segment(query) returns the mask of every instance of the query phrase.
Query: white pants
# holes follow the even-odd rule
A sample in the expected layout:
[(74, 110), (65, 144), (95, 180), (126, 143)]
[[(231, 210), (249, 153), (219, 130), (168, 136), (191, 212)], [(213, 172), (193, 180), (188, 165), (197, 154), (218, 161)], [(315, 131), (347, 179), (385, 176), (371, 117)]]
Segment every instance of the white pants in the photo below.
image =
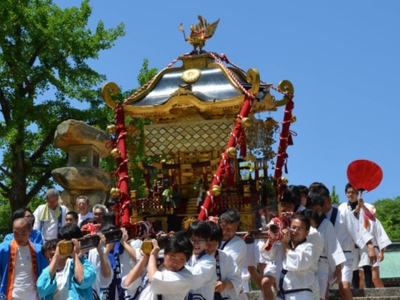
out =
[(353, 265), (354, 257), (352, 252), (344, 252), (346, 259), (346, 260), (342, 265), (341, 274), (342, 272), (342, 282), (352, 282), (353, 269)]

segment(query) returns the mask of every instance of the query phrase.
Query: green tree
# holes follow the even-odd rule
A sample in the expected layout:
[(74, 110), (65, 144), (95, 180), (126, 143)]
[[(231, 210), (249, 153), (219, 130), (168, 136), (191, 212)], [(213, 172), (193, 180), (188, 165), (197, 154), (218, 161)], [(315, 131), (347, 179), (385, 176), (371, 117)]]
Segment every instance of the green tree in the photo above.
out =
[(400, 195), (394, 199), (389, 199), (389, 198), (378, 200), (374, 203), (376, 210), (376, 216), (380, 221), (389, 237), (392, 241), (396, 240), (400, 240)]
[(340, 201), (339, 196), (336, 192), (336, 188), (337, 187), (333, 186), (330, 195), (331, 193), (331, 198), (332, 204), (336, 204), (337, 206), (340, 205)]
[[(0, 31), (0, 147), (3, 155), (0, 168), (0, 192), (3, 198), (10, 203), (11, 212), (27, 204), (48, 185), (52, 170), (66, 164), (66, 157), (53, 147), (54, 132), (59, 123), (68, 119), (77, 119), (96, 125), (104, 116), (97, 108), (104, 104), (96, 87), (105, 80), (105, 76), (90, 68), (87, 61), (98, 57), (100, 51), (111, 48), (117, 38), (124, 35), (124, 25), (120, 24), (116, 28), (106, 29), (100, 20), (94, 32), (88, 27), (88, 21), (92, 11), (88, 1), (83, 1), (80, 6), (62, 9), (50, 0), (1, 0), (0, 5), (1, 24)], [(79, 109), (74, 107), (70, 99), (84, 103), (87, 109)]]

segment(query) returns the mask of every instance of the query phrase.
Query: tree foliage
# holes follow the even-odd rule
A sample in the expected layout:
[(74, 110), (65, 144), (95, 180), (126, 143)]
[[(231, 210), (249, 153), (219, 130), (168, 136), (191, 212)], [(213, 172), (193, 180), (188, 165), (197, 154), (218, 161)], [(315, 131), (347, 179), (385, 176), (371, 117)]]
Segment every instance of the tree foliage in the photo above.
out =
[(393, 241), (395, 240), (400, 241), (400, 195), (394, 199), (389, 199), (389, 198), (378, 200), (374, 203), (376, 210), (376, 216), (380, 221), (389, 237)]
[[(0, 30), (0, 148), (3, 156), (0, 168), (0, 188), (2, 197), (10, 201), (11, 210), (14, 211), (19, 207), (26, 205), (47, 185), (53, 169), (65, 165), (66, 157), (53, 147), (54, 132), (58, 124), (67, 119), (77, 119), (96, 125), (104, 116), (98, 108), (103, 104), (96, 86), (105, 80), (105, 76), (92, 69), (88, 64), (88, 60), (98, 58), (100, 51), (111, 48), (117, 38), (124, 35), (123, 24), (111, 29), (106, 29), (103, 23), (99, 22), (94, 32), (88, 27), (88, 21), (92, 11), (88, 1), (83, 1), (80, 6), (62, 9), (50, 0), (1, 0), (0, 5), (0, 13), (2, 17)], [(70, 99), (86, 104), (87, 109), (77, 109)]]
[(340, 201), (339, 196), (336, 192), (336, 188), (337, 187), (333, 186), (330, 195), (331, 193), (331, 200), (332, 204), (334, 204), (338, 206), (339, 204), (340, 206)]

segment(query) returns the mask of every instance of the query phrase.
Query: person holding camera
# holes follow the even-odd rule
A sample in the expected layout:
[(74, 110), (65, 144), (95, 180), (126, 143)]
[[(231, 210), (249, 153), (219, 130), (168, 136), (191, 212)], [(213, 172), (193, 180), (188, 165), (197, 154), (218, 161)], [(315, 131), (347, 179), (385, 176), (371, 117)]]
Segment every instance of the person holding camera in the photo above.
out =
[[(80, 255), (81, 249), (81, 243), (78, 239), (82, 238), (82, 233), (77, 225), (66, 225), (59, 230), (58, 235), (59, 242), (52, 240), (46, 242), (43, 247), (44, 253), (50, 264), (42, 273), (39, 277), (36, 284), (39, 296), (47, 300), (82, 299), (93, 299), (92, 292), (92, 286), (96, 280), (96, 271), (92, 264), (84, 257)], [(73, 247), (71, 252), (71, 242)]]
[[(125, 228), (121, 228), (121, 235), (113, 242), (106, 244), (104, 252), (107, 257), (112, 269), (114, 270), (112, 280), (108, 287), (103, 289), (103, 298), (111, 300), (128, 299), (132, 296), (132, 293), (121, 286), (121, 278), (127, 274), (135, 266), (140, 255), (136, 249), (132, 248), (128, 240), (129, 236)], [(97, 230), (105, 235), (111, 232), (117, 231), (118, 227), (109, 223), (105, 223)]]
[(146, 247), (144, 245), (141, 250), (142, 257), (134, 268), (122, 280), (122, 286), (134, 293), (133, 299), (140, 300), (153, 300), (158, 299), (169, 300), (184, 299), (192, 287), (193, 277), (192, 273), (185, 267), (185, 263), (191, 258), (193, 247), (187, 235), (187, 231), (177, 232), (167, 243), (164, 250), (164, 256), (161, 260), (158, 255), (161, 250), (156, 239), (151, 240), (152, 244), (152, 248), (150, 252), (146, 251)]

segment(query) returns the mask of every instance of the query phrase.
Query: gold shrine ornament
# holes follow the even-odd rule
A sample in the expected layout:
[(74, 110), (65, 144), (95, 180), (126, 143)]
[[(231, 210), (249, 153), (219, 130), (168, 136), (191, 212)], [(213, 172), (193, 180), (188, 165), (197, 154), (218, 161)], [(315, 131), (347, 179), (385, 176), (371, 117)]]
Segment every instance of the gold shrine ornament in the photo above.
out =
[(115, 159), (119, 158), (121, 155), (121, 153), (119, 149), (118, 148), (114, 148), (111, 152), (111, 156)]
[(289, 181), (286, 177), (282, 176), (280, 179), (280, 183), (284, 185), (286, 185), (290, 182)]
[(184, 71), (181, 76), (182, 79), (185, 83), (190, 84), (195, 83), (199, 79), (201, 75), (201, 71), (198, 69), (190, 69), (185, 71)]
[(114, 124), (107, 126), (106, 130), (108, 134), (114, 134), (116, 131), (116, 125), (112, 125)]
[(110, 193), (110, 195), (112, 198), (116, 198), (120, 196), (120, 189), (116, 188), (111, 188)]
[(217, 197), (221, 194), (221, 187), (218, 185), (213, 185), (211, 191), (212, 196)]
[(247, 128), (251, 126), (252, 126), (253, 122), (251, 118), (246, 117), (244, 118), (243, 118), (241, 122), (243, 126)]
[(226, 152), (227, 156), (232, 159), (236, 158), (237, 154), (237, 151), (235, 147), (231, 147), (227, 149)]

